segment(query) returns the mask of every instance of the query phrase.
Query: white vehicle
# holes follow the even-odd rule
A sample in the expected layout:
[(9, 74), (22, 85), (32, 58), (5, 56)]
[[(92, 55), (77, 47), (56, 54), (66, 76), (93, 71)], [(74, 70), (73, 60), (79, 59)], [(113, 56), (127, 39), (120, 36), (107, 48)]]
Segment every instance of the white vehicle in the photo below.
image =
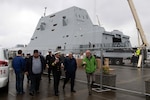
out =
[(9, 83), (9, 70), (7, 57), (6, 52), (6, 50), (2, 48), (0, 48), (0, 90), (2, 88), (6, 90), (4, 91), (8, 91)]

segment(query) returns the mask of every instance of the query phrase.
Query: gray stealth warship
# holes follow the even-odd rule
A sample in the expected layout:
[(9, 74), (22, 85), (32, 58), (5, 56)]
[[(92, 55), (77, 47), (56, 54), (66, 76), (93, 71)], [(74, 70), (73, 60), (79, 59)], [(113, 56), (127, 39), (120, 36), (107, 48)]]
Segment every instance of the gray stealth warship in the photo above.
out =
[(59, 51), (68, 52), (70, 51), (75, 53), (79, 53), (84, 51), (87, 49), (92, 49), (93, 53), (96, 55), (100, 56), (100, 50), (96, 49), (101, 47), (106, 48), (110, 48), (103, 52), (105, 57), (107, 57), (111, 59), (116, 62), (119, 61), (119, 63), (122, 63), (122, 59), (125, 57), (129, 57), (129, 54), (131, 57), (131, 52), (126, 51), (126, 53), (124, 49), (120, 49), (114, 50), (116, 49), (109, 49), (112, 48), (117, 47), (130, 48), (131, 44), (129, 39), (130, 37), (126, 35), (124, 35), (121, 31), (117, 30), (114, 30), (110, 32), (106, 31), (103, 27), (97, 25), (93, 25), (93, 24), (86, 10), (79, 8), (74, 6), (74, 7), (69, 8), (50, 15), (41, 17), (38, 23), (34, 33), (28, 45), (25, 49), (28, 52), (34, 49), (38, 49), (42, 51), (46, 51), (50, 50), (54, 51), (59, 50)]

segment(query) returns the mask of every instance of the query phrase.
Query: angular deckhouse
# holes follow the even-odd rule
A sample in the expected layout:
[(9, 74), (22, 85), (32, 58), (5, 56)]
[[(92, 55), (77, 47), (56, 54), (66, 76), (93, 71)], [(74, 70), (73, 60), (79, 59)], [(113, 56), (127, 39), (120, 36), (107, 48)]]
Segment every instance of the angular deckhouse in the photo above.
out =
[(47, 16), (41, 17), (41, 19), (39, 21), (31, 40), (26, 49), (29, 50), (37, 49), (42, 50), (48, 50), (50, 49), (55, 51), (56, 50), (65, 51), (69, 50), (73, 51), (73, 49), (79, 50), (83, 48), (100, 48), (100, 46), (109, 47), (131, 47), (129, 36), (124, 35), (123, 33), (117, 30), (115, 30), (111, 32), (107, 32), (104, 28), (97, 25), (93, 25), (93, 24), (86, 10), (76, 7), (72, 7), (61, 11)]

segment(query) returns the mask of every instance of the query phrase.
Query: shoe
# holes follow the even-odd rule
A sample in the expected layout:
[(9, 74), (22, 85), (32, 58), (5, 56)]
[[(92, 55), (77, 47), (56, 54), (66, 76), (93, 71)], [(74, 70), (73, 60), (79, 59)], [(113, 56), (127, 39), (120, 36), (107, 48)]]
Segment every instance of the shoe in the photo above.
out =
[(25, 93), (24, 91), (22, 92), (17, 92), (17, 95), (21, 95)]
[(49, 84), (51, 82), (51, 78), (49, 78)]
[(21, 92), (17, 92), (17, 95), (21, 94), (19, 93)]
[(63, 91), (65, 89), (65, 85), (63, 85)]
[(94, 86), (95, 81), (92, 81), (91, 86), (92, 89)]
[(71, 90), (71, 92), (75, 93), (76, 91), (75, 90)]
[(89, 95), (92, 95), (91, 91), (90, 93), (89, 91)]
[(55, 96), (58, 96), (58, 93), (55, 93)]
[(38, 90), (35, 92), (38, 94), (41, 92)]
[(21, 95), (25, 93), (24, 91), (19, 93), (20, 95), (21, 93)]
[(34, 93), (32, 92), (30, 92), (29, 95), (34, 96)]

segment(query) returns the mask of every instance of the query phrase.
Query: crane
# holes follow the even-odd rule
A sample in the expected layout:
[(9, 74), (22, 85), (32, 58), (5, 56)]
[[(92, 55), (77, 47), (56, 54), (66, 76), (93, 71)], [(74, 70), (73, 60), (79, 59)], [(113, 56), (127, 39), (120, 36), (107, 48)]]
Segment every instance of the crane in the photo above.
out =
[(134, 18), (136, 25), (137, 31), (139, 32), (142, 42), (142, 46), (148, 46), (148, 43), (144, 32), (139, 19), (135, 8), (132, 0), (128, 0), (129, 5)]
[[(141, 46), (145, 48), (148, 46), (148, 43), (144, 32), (141, 24), (139, 19), (135, 8), (132, 0), (127, 0), (128, 2), (132, 13), (135, 21), (137, 30), (139, 33), (141, 38), (142, 44)], [(140, 55), (138, 60), (138, 64), (137, 67), (140, 67), (141, 65), (142, 59), (142, 55)]]

